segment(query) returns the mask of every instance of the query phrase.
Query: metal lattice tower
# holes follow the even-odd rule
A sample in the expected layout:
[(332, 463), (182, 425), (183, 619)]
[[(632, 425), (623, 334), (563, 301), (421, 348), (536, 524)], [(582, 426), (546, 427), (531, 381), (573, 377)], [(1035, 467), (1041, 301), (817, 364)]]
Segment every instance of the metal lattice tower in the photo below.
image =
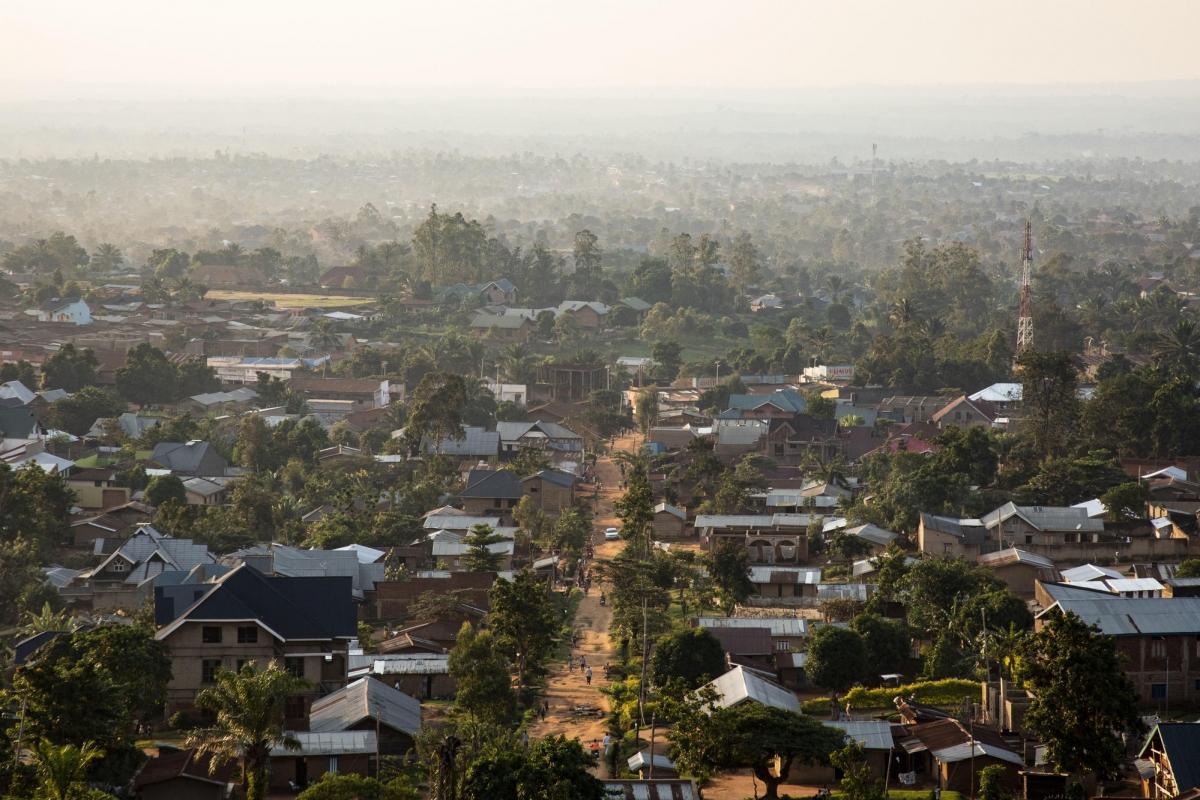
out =
[(1025, 226), (1024, 246), (1022, 268), (1016, 351), (1018, 355), (1033, 348), (1033, 326), (1031, 289), (1032, 253), (1031, 223), (1027, 220)]

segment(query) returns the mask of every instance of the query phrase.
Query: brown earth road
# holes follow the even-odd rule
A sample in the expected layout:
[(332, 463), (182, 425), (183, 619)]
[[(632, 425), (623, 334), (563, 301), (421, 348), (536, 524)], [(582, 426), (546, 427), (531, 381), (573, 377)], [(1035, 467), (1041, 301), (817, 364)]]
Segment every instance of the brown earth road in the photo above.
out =
[[(609, 607), (600, 605), (600, 595), (604, 588), (598, 579), (593, 581), (590, 592), (581, 599), (574, 621), (574, 630), (580, 634), (579, 644), (572, 651), (577, 659), (581, 654), (593, 671), (592, 684), (588, 685), (583, 671), (578, 666), (570, 670), (565, 662), (556, 663), (551, 670), (544, 699), (549, 705), (549, 712), (546, 719), (535, 724), (530, 731), (531, 736), (561, 735), (579, 740), (586, 749), (593, 740), (602, 741), (606, 730), (606, 717), (601, 713), (576, 713), (578, 707), (589, 707), (601, 712), (609, 711), (608, 698), (599, 690), (605, 685), (604, 664), (615, 661), (615, 652), (609, 637), (612, 615)], [(596, 467), (597, 478), (603, 486), (594, 508), (594, 560), (586, 567), (592, 573), (596, 562), (606, 562), (617, 554), (623, 545), (621, 541), (605, 542), (602, 532), (608, 527), (619, 527), (620, 522), (614, 515), (613, 504), (620, 496), (620, 469), (611, 457), (599, 457)], [(617, 441), (617, 449), (631, 450), (639, 443), (631, 438)], [(602, 766), (599, 774), (606, 775), (608, 771)]]

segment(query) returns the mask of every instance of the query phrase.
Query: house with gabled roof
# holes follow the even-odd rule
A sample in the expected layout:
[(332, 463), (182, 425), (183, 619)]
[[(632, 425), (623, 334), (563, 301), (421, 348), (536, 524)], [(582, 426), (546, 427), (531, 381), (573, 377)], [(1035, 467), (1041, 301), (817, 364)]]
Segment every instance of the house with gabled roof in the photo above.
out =
[(989, 543), (997, 549), (1016, 546), (1031, 552), (1052, 555), (1054, 550), (1065, 545), (1088, 543), (1099, 543), (1105, 539), (1105, 521), (1089, 516), (1085, 508), (1044, 506), (1019, 506), (1011, 501), (981, 517), (981, 521), (986, 529)]
[(807, 399), (794, 389), (786, 388), (767, 394), (731, 394), (728, 401), (728, 410), (738, 412), (738, 418), (789, 418), (796, 414), (804, 413), (807, 409)]
[(379, 754), (397, 756), (405, 754), (413, 748), (416, 736), (421, 732), (421, 706), (420, 701), (392, 687), (369, 674), (315, 701), (310, 708), (309, 730), (313, 732), (373, 731), (379, 736)]
[(964, 430), (977, 427), (992, 428), (998, 424), (1001, 414), (992, 404), (985, 400), (973, 400), (965, 395), (961, 395), (945, 405), (931, 416), (930, 421), (940, 429), (956, 427)]
[(172, 677), (167, 690), (166, 715), (192, 708), (198, 691), (213, 684), (219, 669), (235, 670), (249, 662), (263, 666), (275, 660), (290, 673), (307, 681), (311, 687), (287, 699), (284, 707), (287, 725), (302, 728), (307, 722), (309, 703), (316, 697), (337, 689), (346, 684), (349, 644), (357, 635), (357, 619), (350, 576), (291, 577), (269, 576), (244, 563), (209, 582), (184, 587), (188, 592), (155, 589), (156, 640), (165, 643), (172, 666)]
[(1153, 777), (1143, 781), (1143, 796), (1155, 800), (1168, 800), (1200, 788), (1200, 723), (1173, 723), (1161, 722), (1151, 730), (1138, 754), (1139, 758), (1149, 761), (1153, 768)]
[(973, 561), (981, 554), (984, 543), (987, 538), (987, 529), (979, 519), (961, 519), (930, 514), (921, 512), (917, 533), (918, 549), (924, 554), (948, 558), (965, 558)]
[(152, 596), (154, 587), (166, 573), (186, 573), (200, 565), (215, 563), (216, 559), (204, 544), (188, 539), (178, 539), (159, 532), (149, 524), (141, 524), (134, 533), (94, 567), (80, 572), (61, 591), (62, 596), (70, 602), (89, 604), (93, 609), (137, 609)]
[(196, 440), (185, 442), (159, 442), (151, 453), (150, 460), (178, 475), (208, 477), (220, 477), (225, 475), (229, 463), (207, 442)]
[(797, 713), (801, 710), (800, 702), (792, 691), (762, 676), (759, 672), (737, 664), (730, 670), (706, 684), (706, 688), (712, 688), (716, 695), (716, 707), (721, 709), (728, 708), (750, 702)]
[(513, 458), (521, 449), (533, 449), (547, 451), (549, 455), (561, 454), (567, 457), (575, 457), (583, 452), (583, 439), (579, 434), (559, 423), (539, 420), (530, 421), (502, 421), (497, 423), (496, 430), (500, 438), (500, 451), (503, 458)]

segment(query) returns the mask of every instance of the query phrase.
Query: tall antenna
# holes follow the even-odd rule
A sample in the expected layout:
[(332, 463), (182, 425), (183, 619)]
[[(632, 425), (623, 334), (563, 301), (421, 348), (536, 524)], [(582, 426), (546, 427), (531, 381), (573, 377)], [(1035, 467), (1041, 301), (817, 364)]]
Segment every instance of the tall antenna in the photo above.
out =
[(1033, 348), (1033, 325), (1031, 292), (1032, 250), (1031, 223), (1027, 220), (1025, 226), (1024, 243), (1017, 336), (1016, 353), (1019, 355)]

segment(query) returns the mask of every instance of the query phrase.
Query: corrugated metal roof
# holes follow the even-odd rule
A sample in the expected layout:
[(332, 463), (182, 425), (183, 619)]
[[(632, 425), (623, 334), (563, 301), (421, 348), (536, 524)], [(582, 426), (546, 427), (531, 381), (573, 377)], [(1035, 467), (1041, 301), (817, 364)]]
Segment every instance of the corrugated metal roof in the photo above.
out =
[(750, 566), (750, 580), (756, 584), (790, 584), (815, 585), (820, 582), (821, 568), (786, 567), (776, 566)]
[(1073, 593), (1060, 593), (1054, 605), (1038, 616), (1043, 616), (1056, 609), (1077, 614), (1086, 623), (1097, 625), (1105, 635), (1116, 636), (1181, 634), (1186, 635), (1200, 634), (1200, 598), (1128, 598), (1113, 594), (1078, 590)]
[(723, 708), (731, 707), (747, 701), (752, 701), (773, 707), (796, 712), (801, 710), (799, 701), (790, 690), (766, 680), (739, 665), (707, 684), (715, 690), (717, 697), (716, 706)]
[(299, 757), (321, 755), (375, 754), (377, 750), (377, 739), (374, 731), (342, 731), (340, 732), (290, 732), (289, 736), (295, 739), (300, 745), (300, 749), (290, 749), (282, 745), (272, 747), (270, 755), (274, 758)]
[(1081, 583), (1086, 581), (1101, 580), (1108, 578), (1118, 578), (1122, 577), (1121, 573), (1115, 570), (1090, 564), (1087, 564), (1061, 571), (1062, 579), (1069, 583)]
[(608, 800), (699, 800), (699, 795), (693, 782), (687, 779), (669, 779), (665, 780), (605, 780), (603, 786), (604, 797)]
[(421, 705), (419, 701), (375, 678), (367, 676), (313, 702), (310, 712), (310, 730), (314, 732), (334, 732), (347, 730), (365, 719), (371, 719), (395, 730), (415, 736), (421, 730)]
[(742, 617), (698, 617), (696, 621), (697, 627), (710, 628), (746, 628), (765, 627), (769, 629), (773, 637), (799, 636), (807, 636), (809, 625), (807, 619), (788, 617), (746, 618)]
[(422, 526), (427, 530), (468, 530), (475, 525), (487, 525), (495, 529), (500, 523), (500, 517), (492, 516), (474, 516), (458, 514), (446, 514), (426, 517)]
[(1055, 565), (1052, 559), (1014, 547), (982, 555), (978, 559), (979, 563), (990, 567), (994, 567), (1017, 563), (1026, 564), (1043, 569), (1053, 569)]
[(375, 657), (372, 668), (372, 672), (377, 675), (402, 674), (422, 674), (427, 675), (448, 674), (448, 654), (412, 654), (418, 657), (400, 659)]
[(890, 722), (875, 720), (852, 720), (850, 721), (828, 721), (822, 722), (825, 726), (842, 730), (850, 738), (856, 741), (868, 750), (885, 750), (890, 751), (893, 747), (893, 738)]

